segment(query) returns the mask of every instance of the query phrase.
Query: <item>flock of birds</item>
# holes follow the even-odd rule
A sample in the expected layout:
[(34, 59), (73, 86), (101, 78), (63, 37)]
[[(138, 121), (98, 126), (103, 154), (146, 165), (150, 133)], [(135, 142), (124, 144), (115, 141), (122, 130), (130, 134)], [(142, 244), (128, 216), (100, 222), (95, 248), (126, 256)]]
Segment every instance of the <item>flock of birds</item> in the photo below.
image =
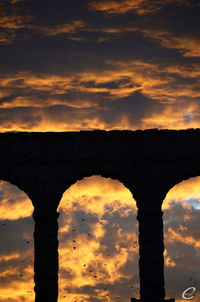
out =
[[(77, 230), (73, 228), (72, 231), (72, 236), (73, 250), (77, 250), (77, 245), (76, 247), (77, 240), (73, 237), (77, 237), (75, 235), (76, 232), (77, 234)], [(200, 281), (198, 282), (192, 277), (189, 277), (188, 282), (192, 285), (196, 287), (197, 287), (198, 283), (200, 285)], [(93, 277), (96, 278), (98, 278), (97, 274), (90, 268), (85, 264), (83, 264), (83, 267), (87, 269), (89, 273), (90, 274), (94, 273)], [(106, 287), (102, 287), (102, 290), (106, 292), (105, 295), (105, 297), (111, 297), (111, 291)], [(35, 293), (31, 290), (26, 290), (27, 294), (32, 294)], [(118, 296), (114, 297), (113, 296), (112, 294), (112, 299), (116, 299), (118, 300), (122, 297)], [(25, 244), (29, 245), (31, 242), (30, 240), (26, 240), (25, 243)], [(23, 272), (22, 274), (21, 272), (19, 275), (20, 278), (24, 276)], [(136, 247), (137, 241), (134, 241), (134, 248)], [(5, 222), (1, 224), (3, 227), (7, 225), (6, 224)], [(23, 265), (27, 264), (23, 259), (22, 261)], [(79, 299), (75, 298), (74, 302), (78, 302)], [(92, 236), (89, 232), (87, 235), (88, 237)], [(83, 222), (86, 220), (83, 218), (80, 220)], [(135, 286), (130, 286), (131, 289), (135, 288), (133, 287)], [(107, 265), (105, 262), (104, 264), (105, 268)], [(128, 265), (124, 266), (128, 269)], [(63, 298), (66, 298), (65, 294), (64, 296), (63, 294)], [(111, 254), (107, 254), (108, 258), (110, 255)], [(34, 262), (31, 260), (29, 260), (29, 262)], [(171, 262), (171, 260), (167, 260), (170, 262)]]
[[(21, 262), (23, 265), (20, 270), (22, 271), (26, 266), (27, 266), (28, 262), (31, 263), (34, 261), (30, 260), (27, 262), (22, 260)], [(105, 287), (103, 287), (102, 290), (106, 292), (105, 297), (109, 297), (111, 294), (110, 290)], [(75, 245), (77, 241), (75, 238), (72, 239), (73, 245), (73, 250), (76, 250), (77, 246), (75, 246)], [(31, 290), (27, 290), (26, 293), (28, 294), (32, 294), (35, 293)], [(27, 244), (27, 245), (31, 243), (31, 241), (26, 239), (25, 244)], [(72, 230), (72, 234), (74, 235), (77, 230), (73, 228)], [(88, 269), (88, 271), (90, 274), (94, 272), (93, 271), (92, 269)], [(19, 276), (21, 278), (25, 276), (23, 273), (20, 273)], [(94, 278), (98, 278), (97, 274), (95, 272), (93, 276)], [(112, 298), (119, 299), (122, 297), (118, 296), (117, 296)], [(89, 233), (86, 235), (89, 237), (93, 236)], [(5, 222), (0, 225), (5, 226), (6, 226), (6, 224)], [(83, 222), (86, 220), (83, 218), (80, 220)], [(87, 266), (86, 264), (82, 264), (84, 265), (82, 266), (86, 268)], [(79, 299), (75, 300), (74, 301), (74, 302), (78, 302)], [(104, 262), (104, 266), (107, 266), (106, 262), (105, 264)], [(129, 288), (133, 289), (134, 287), (132, 286)], [(66, 298), (65, 294), (64, 296), (63, 294), (63, 298)], [(107, 254), (108, 258), (110, 255), (111, 254)], [(137, 241), (134, 241), (134, 243), (137, 243)], [(76, 237), (75, 236), (71, 236), (74, 237)], [(128, 266), (125, 267), (128, 268)]]

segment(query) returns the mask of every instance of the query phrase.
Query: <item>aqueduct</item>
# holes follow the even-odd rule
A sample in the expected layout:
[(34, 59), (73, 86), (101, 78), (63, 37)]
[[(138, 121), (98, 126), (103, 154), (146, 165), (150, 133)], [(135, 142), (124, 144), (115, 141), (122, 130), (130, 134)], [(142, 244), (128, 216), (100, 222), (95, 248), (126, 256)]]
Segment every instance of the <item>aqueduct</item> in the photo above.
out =
[(111, 131), (89, 131), (54, 133), (29, 133), (25, 132), (15, 133), (0, 133), (0, 179), (16, 185), (26, 193), (32, 201), (34, 208), (33, 218), (35, 222), (34, 239), (34, 251), (35, 259), (34, 264), (35, 298), (35, 302), (56, 302), (58, 295), (58, 226), (57, 219), (59, 214), (57, 208), (65, 190), (78, 180), (87, 176), (100, 175), (121, 181), (131, 192), (137, 203), (138, 212), (137, 217), (139, 224), (139, 252), (140, 300), (132, 299), (134, 301), (157, 302), (165, 301), (164, 274), (164, 258), (163, 225), (161, 205), (168, 191), (175, 185), (183, 180), (200, 175), (200, 129), (178, 130), (164, 130), (150, 129), (152, 130), (122, 131), (115, 130)]

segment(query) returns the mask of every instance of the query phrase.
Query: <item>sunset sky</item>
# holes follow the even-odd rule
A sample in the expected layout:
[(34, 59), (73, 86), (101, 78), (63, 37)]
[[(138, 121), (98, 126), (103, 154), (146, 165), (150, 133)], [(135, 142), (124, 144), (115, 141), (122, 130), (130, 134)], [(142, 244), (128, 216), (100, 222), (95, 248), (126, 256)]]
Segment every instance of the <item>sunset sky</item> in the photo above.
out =
[[(167, 129), (175, 129), (200, 128), (200, 1), (179, 0), (35, 0), (0, 0), (0, 132), (25, 131), (72, 131), (102, 129), (127, 129), (131, 130), (152, 128)], [(130, 297), (139, 297), (138, 255), (138, 224), (136, 218), (136, 204), (131, 194), (120, 182), (98, 176), (94, 176), (79, 181), (66, 191), (60, 203), (59, 232), (59, 258), (60, 262), (59, 281), (59, 302), (125, 302), (130, 301)], [(200, 176), (181, 183), (170, 190), (163, 204), (164, 216), (166, 297), (175, 297), (178, 302), (184, 301), (181, 296), (183, 291), (190, 286), (196, 286), (197, 291), (192, 301), (200, 301), (200, 236), (198, 231), (200, 215)], [(27, 196), (17, 188), (1, 180), (0, 188), (0, 302), (34, 302), (33, 279), (33, 234), (34, 224), (32, 218), (33, 206)]]

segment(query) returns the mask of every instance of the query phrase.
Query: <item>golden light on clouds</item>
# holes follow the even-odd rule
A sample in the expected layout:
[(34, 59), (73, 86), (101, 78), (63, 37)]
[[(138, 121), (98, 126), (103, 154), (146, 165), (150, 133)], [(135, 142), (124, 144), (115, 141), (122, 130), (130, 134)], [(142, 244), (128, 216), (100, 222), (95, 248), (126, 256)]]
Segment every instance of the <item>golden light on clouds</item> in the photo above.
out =
[(128, 189), (124, 187), (124, 185), (118, 181), (114, 180), (110, 178), (104, 178), (100, 176), (93, 176), (91, 177), (86, 177), (82, 180), (78, 181), (67, 190), (63, 196), (60, 206), (62, 205), (62, 209), (69, 212), (75, 200), (78, 200), (78, 208), (79, 206), (86, 211), (91, 213), (98, 214), (99, 217), (103, 217), (106, 206), (112, 206), (113, 211), (120, 211), (121, 215), (125, 215), (127, 206), (129, 210), (132, 208), (136, 210), (136, 203), (132, 195)]
[(3, 197), (1, 200), (0, 207), (0, 219), (3, 220), (7, 220), (5, 219), (12, 220), (16, 220), (22, 218), (29, 217), (32, 215), (33, 209), (32, 203), (26, 194), (15, 186), (14, 186), (9, 183), (4, 181), (0, 181), (0, 190), (2, 191)]
[(200, 205), (200, 176), (198, 177), (190, 178), (179, 183), (172, 188), (170, 190), (166, 196), (164, 202), (163, 200), (162, 209), (164, 210), (170, 208), (170, 203), (175, 202), (175, 203), (179, 203), (188, 210), (190, 210), (192, 206), (187, 204), (186, 201), (190, 199), (194, 199), (198, 201)]
[(19, 3), (17, 2), (27, 1), (25, 0), (11, 0), (11, 3), (14, 4)]
[[(13, 257), (12, 262), (7, 259), (1, 259), (2, 265), (6, 263), (9, 269), (0, 272), (1, 283), (0, 284), (0, 301), (3, 302), (11, 302), (9, 301), (18, 302), (16, 301), (23, 302), (25, 298), (27, 302), (34, 302), (35, 297), (34, 290), (33, 275), (34, 273), (33, 268), (33, 253), (20, 253), (20, 257)], [(24, 262), (22, 266), (22, 261)], [(30, 262), (31, 257), (32, 261)]]
[[(200, 96), (199, 83), (200, 68), (197, 64), (186, 66), (167, 64), (159, 64), (140, 61), (137, 60), (121, 61), (107, 60), (108, 68), (100, 73), (95, 70), (80, 71), (63, 75), (48, 74), (42, 74), (38, 75), (30, 72), (20, 72), (15, 75), (5, 75), (0, 77), (0, 93), (4, 100), (0, 105), (1, 110), (7, 112), (13, 117), (7, 120), (6, 115), (2, 113), (1, 131), (10, 131), (15, 130), (22, 131), (26, 130), (33, 131), (73, 131), (95, 129), (131, 129), (131, 130), (151, 128), (157, 128), (182, 129), (190, 127), (196, 128), (200, 127), (199, 110), (199, 104), (196, 100)], [(137, 118), (130, 118), (130, 113), (128, 109), (121, 113), (118, 107), (123, 98), (135, 98), (137, 94), (145, 97), (152, 101), (148, 103), (148, 112), (137, 117), (137, 113), (132, 112)], [(106, 119), (108, 112), (115, 112), (115, 118)], [(186, 84), (180, 84), (179, 78), (190, 81)], [(50, 113), (52, 107), (56, 107), (55, 113)], [(19, 95), (13, 92), (17, 89), (21, 91)], [(106, 98), (106, 102), (102, 103), (102, 99)], [(56, 109), (60, 112), (56, 114)]]
[(199, 57), (200, 55), (200, 43), (199, 39), (190, 35), (186, 35), (183, 33), (180, 34), (169, 30), (167, 28), (155, 29), (148, 28), (142, 27), (131, 27), (124, 30), (131, 31), (137, 31), (149, 38), (154, 39), (161, 45), (166, 48), (177, 49), (182, 56), (187, 57)]
[(169, 257), (167, 256), (168, 252), (166, 248), (164, 250), (163, 256), (164, 254), (164, 258), (165, 266), (172, 267), (176, 266), (176, 263), (173, 261), (172, 261), (171, 257)]
[(37, 31), (49, 36), (54, 36), (62, 34), (72, 34), (76, 32), (76, 31), (80, 31), (82, 29), (86, 28), (87, 24), (87, 23), (81, 20), (73, 20), (72, 22), (64, 24), (60, 24), (55, 27), (46, 26), (31, 26), (30, 28)]
[[(175, 102), (178, 98), (190, 97), (195, 98), (200, 96), (200, 91), (197, 87), (197, 82), (181, 85), (177, 80), (177, 76), (184, 78), (197, 79), (199, 83), (200, 70), (198, 65), (194, 64), (190, 68), (177, 65), (160, 65), (132, 60), (127, 62), (113, 61), (108, 61), (109, 68), (101, 73), (94, 71), (70, 73), (64, 76), (54, 75), (39, 75), (26, 72), (21, 72), (13, 76), (5, 76), (0, 78), (1, 94), (9, 96), (14, 88), (18, 88), (26, 90), (30, 89), (36, 92), (47, 93), (49, 97), (42, 102), (33, 98), (31, 99), (26, 96), (14, 99), (13, 102), (9, 101), (5, 101), (0, 104), (1, 108), (10, 108), (20, 106), (27, 106), (42, 107), (59, 104), (64, 105), (69, 105), (69, 101), (64, 99), (56, 99), (56, 95), (63, 95), (69, 92), (94, 93), (107, 93), (112, 99), (126, 97), (131, 95), (137, 91), (150, 98), (162, 101), (165, 103)], [(87, 100), (83, 97), (82, 109), (86, 105), (88, 108), (88, 101), (90, 106), (95, 106), (92, 101)], [(70, 106), (76, 107), (76, 103), (74, 99)], [(116, 87), (108, 87), (112, 83), (116, 83)], [(188, 106), (193, 106), (189, 102)], [(81, 108), (81, 101), (79, 105)]]
[[(0, 21), (0, 44), (1, 46), (9, 44), (12, 44), (15, 40), (17, 36), (18, 31), (26, 28), (32, 20), (32, 16), (28, 14), (24, 14), (18, 10), (17, 9), (16, 13), (14, 9), (7, 10), (4, 6), (6, 1), (2, 1), (2, 3), (0, 3), (1, 8)], [(15, 4), (21, 1), (21, 2), (25, 0), (12, 0), (10, 4)], [(9, 6), (9, 3), (6, 4)]]
[[(137, 225), (136, 218), (136, 207), (135, 202), (130, 192), (120, 182), (104, 178), (97, 176), (93, 176), (77, 182), (68, 189), (63, 196), (60, 206), (60, 215), (59, 226), (60, 224), (59, 243), (60, 265), (59, 281), (60, 291), (59, 301), (65, 301), (66, 297), (69, 302), (73, 302), (76, 296), (76, 301), (90, 301), (91, 297), (104, 301), (112, 301), (117, 293), (116, 284), (120, 287), (126, 286), (130, 296), (133, 291), (138, 295), (138, 278), (137, 274), (138, 250)], [(133, 217), (133, 221), (128, 221), (128, 217)], [(121, 297), (121, 301), (125, 301), (126, 297)], [(86, 294), (90, 291), (90, 295)]]
[(158, 0), (149, 2), (148, 0), (122, 0), (124, 1), (119, 0), (115, 1), (106, 0), (102, 0), (100, 1), (92, 1), (89, 6), (91, 9), (98, 10), (104, 12), (108, 14), (125, 14), (131, 11), (137, 12), (140, 15), (152, 13), (154, 13), (160, 10), (166, 5), (172, 4), (176, 5), (189, 4), (189, 1), (185, 0), (167, 0), (163, 2), (164, 1)]
[(197, 104), (185, 104), (182, 108), (178, 106), (174, 106), (169, 104), (168, 106), (164, 107), (162, 111), (155, 112), (151, 114), (151, 116), (143, 118), (141, 123), (143, 129), (157, 128), (162, 129), (184, 129), (188, 126), (192, 128), (198, 128), (200, 127), (199, 116), (198, 111), (195, 111), (195, 108), (197, 108)]
[[(168, 243), (169, 242), (172, 242), (176, 241), (183, 242), (184, 244), (186, 241), (188, 245), (190, 245), (194, 246), (195, 249), (199, 250), (200, 246), (200, 239), (198, 242), (197, 239), (191, 236), (188, 236), (182, 235), (179, 233), (175, 231), (171, 228), (168, 228), (168, 232), (170, 233), (170, 237), (167, 238)], [(180, 231), (182, 231), (182, 228), (179, 227)]]
[(177, 291), (176, 301), (181, 302), (185, 301), (182, 297), (183, 291), (194, 285), (197, 291), (193, 299), (194, 302), (198, 302), (200, 297), (199, 289), (197, 285), (199, 282), (199, 274), (197, 268), (199, 259), (200, 243), (200, 239), (196, 228), (198, 228), (200, 203), (200, 177), (196, 177), (194, 178), (190, 178), (175, 185), (168, 193), (163, 203), (162, 209), (164, 210), (164, 239), (165, 249), (164, 253), (165, 265), (165, 287), (168, 297), (172, 296), (172, 292), (173, 282), (176, 282)]
[[(115, 301), (117, 294), (112, 293), (111, 285), (120, 287), (120, 283), (124, 285), (122, 281), (125, 277), (128, 283), (132, 273), (137, 270), (138, 242), (137, 225), (128, 230), (120, 225), (119, 218), (128, 217), (130, 224), (130, 212), (136, 214), (136, 207), (130, 192), (118, 182), (111, 179), (106, 179), (94, 176), (89, 178), (85, 178), (72, 186), (66, 191), (61, 202), (60, 207), (61, 214), (60, 223), (60, 301), (64, 301), (64, 298), (68, 298), (70, 302), (77, 301), (90, 301), (90, 298), (97, 298), (101, 301)], [(163, 208), (167, 214), (167, 225), (165, 225), (165, 248), (164, 255), (166, 274), (167, 294), (170, 293), (168, 289), (168, 279), (172, 280), (171, 273), (175, 275), (175, 269), (179, 273), (187, 258), (187, 247), (195, 248), (197, 254), (199, 250), (199, 240), (196, 240), (193, 230), (184, 224), (192, 219), (194, 208), (186, 202), (191, 199), (198, 201), (199, 197), (200, 177), (196, 177), (180, 183), (170, 190), (163, 204)], [(174, 211), (176, 205), (180, 205), (185, 212), (177, 226), (173, 225), (178, 217)], [(134, 291), (131, 296), (137, 296), (133, 293), (140, 287), (138, 281), (133, 278), (132, 285)], [(173, 292), (173, 296), (176, 296), (177, 301), (182, 302), (181, 294)], [(180, 243), (183, 245), (181, 249), (176, 245)], [(90, 295), (86, 295), (87, 291), (90, 291)], [(190, 219), (185, 219), (186, 214)], [(108, 230), (111, 236), (108, 238)], [(128, 268), (131, 266), (131, 273)], [(198, 301), (198, 294), (195, 299)], [(123, 297), (119, 298), (123, 301)], [(170, 220), (172, 224), (170, 227)]]
[(24, 26), (24, 20), (22, 16), (8, 16), (10, 17), (5, 16), (0, 19), (0, 27), (8, 29), (15, 29), (13, 30), (17, 29), (25, 27)]
[(26, 300), (28, 302), (33, 302), (35, 298), (33, 277), (34, 273), (33, 268), (34, 253), (33, 248), (33, 230), (34, 224), (31, 215), (32, 215), (33, 207), (30, 200), (28, 199), (27, 195), (15, 186), (7, 182), (0, 181), (0, 232), (1, 230), (0, 246), (0, 302), (22, 302)]

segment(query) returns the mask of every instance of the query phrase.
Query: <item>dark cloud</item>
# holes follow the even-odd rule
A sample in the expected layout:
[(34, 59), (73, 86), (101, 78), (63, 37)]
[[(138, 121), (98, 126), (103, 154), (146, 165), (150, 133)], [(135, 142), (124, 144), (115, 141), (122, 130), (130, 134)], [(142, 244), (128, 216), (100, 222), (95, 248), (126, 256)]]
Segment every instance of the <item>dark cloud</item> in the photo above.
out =
[[(197, 292), (199, 296), (199, 290), (200, 276), (198, 270), (199, 255), (198, 251), (199, 237), (198, 231), (199, 211), (192, 207), (189, 212), (181, 203), (172, 202), (170, 207), (167, 211), (165, 209), (164, 222), (165, 247), (167, 250), (167, 255), (168, 259), (166, 258), (165, 274), (166, 292), (168, 297), (177, 296), (175, 297), (180, 299), (183, 291), (189, 287), (194, 286), (198, 288)], [(169, 239), (173, 233), (178, 235), (171, 240)], [(185, 214), (189, 214), (190, 219), (186, 220), (185, 218)], [(166, 265), (171, 263), (173, 261), (176, 265), (174, 266)], [(196, 296), (196, 300), (194, 301), (198, 301), (198, 297)]]
[(19, 108), (4, 109), (0, 109), (0, 123), (5, 126), (3, 127), (8, 130), (11, 129), (16, 129), (20, 126), (21, 129), (27, 130), (38, 125), (41, 120), (41, 116), (38, 114), (34, 108), (25, 108), (17, 107)]
[[(112, 1), (81, 1), (75, 4), (70, 1), (47, 1), (5, 1), (1, 2), (2, 14), (0, 26), (7, 36), (11, 36), (9, 43), (2, 44), (0, 51), (1, 55), (1, 80), (0, 87), (2, 131), (15, 130), (71, 130), (88, 129), (89, 124), (94, 128), (108, 129), (115, 128), (131, 129), (155, 127), (164, 128), (190, 128), (199, 126), (199, 110), (198, 99), (200, 95), (199, 86), (199, 76), (200, 72), (198, 67), (200, 58), (199, 25), (199, 7), (195, 3), (179, 0), (170, 0), (164, 3), (160, 1), (154, 1), (150, 4), (146, 1), (130, 1), (125, 7), (119, 0), (115, 6)], [(70, 120), (74, 127), (69, 126), (64, 120)], [(109, 9), (119, 10), (110, 15)], [(166, 120), (166, 115), (172, 115), (171, 119)]]
[[(30, 218), (26, 218), (17, 220), (11, 220), (13, 221), (6, 220), (0, 221), (1, 232), (0, 243), (0, 256), (3, 255), (9, 255), (14, 252), (22, 252), (25, 250), (30, 248), (30, 245), (33, 247), (33, 221), (31, 217)], [(31, 245), (27, 244), (27, 240), (28, 240), (30, 244)]]

